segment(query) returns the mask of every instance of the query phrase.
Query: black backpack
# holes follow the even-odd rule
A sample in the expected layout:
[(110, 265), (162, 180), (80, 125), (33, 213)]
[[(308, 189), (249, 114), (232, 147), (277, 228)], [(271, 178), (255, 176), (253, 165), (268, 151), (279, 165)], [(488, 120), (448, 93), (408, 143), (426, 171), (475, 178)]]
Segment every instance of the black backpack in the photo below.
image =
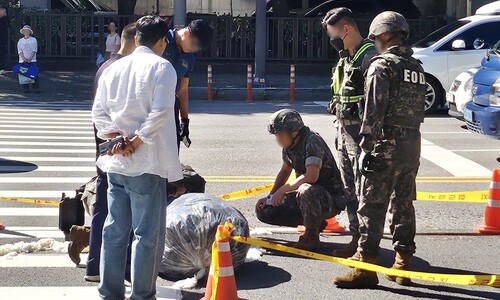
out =
[(62, 193), (62, 197), (59, 206), (59, 229), (67, 235), (69, 235), (70, 230), (73, 225), (83, 226), (85, 222), (85, 210), (81, 199), (85, 189), (85, 185), (84, 185), (77, 189), (75, 197), (71, 198)]
[(182, 184), (186, 189), (188, 193), (204, 193), (205, 191), (206, 182), (204, 178), (197, 173), (191, 166), (182, 164), (183, 175), (183, 179), (178, 182), (174, 183), (167, 183), (167, 192), (170, 193), (175, 190), (178, 185)]

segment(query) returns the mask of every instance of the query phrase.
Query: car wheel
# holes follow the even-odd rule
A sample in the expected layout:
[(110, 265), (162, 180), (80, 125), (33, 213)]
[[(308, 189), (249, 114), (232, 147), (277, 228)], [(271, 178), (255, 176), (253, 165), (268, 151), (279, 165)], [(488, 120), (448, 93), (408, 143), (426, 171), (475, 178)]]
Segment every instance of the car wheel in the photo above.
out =
[(443, 90), (439, 82), (433, 78), (429, 78), (429, 76), (427, 76), (426, 81), (426, 90), (425, 111), (426, 113), (430, 113), (435, 112), (438, 106), (442, 103), (443, 97)]

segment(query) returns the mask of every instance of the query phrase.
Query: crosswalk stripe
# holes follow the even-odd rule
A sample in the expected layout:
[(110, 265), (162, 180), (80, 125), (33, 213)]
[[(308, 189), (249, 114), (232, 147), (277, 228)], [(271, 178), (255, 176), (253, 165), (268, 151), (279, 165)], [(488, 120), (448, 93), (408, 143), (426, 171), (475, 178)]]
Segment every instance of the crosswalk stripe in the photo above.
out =
[[(79, 117), (72, 115), (70, 116), (72, 117), (67, 117), (67, 115), (64, 117), (57, 117), (51, 114), (38, 114), (35, 116), (31, 116), (23, 114), (14, 114), (11, 116), (4, 116), (4, 115), (0, 113), (0, 120), (18, 120), (22, 117), (24, 119), (32, 121), (37, 120), (47, 120), (68, 121), (88, 121), (92, 119), (90, 115), (89, 115), (85, 117)], [(38, 116), (42, 116), (43, 117), (38, 117)]]
[(51, 140), (93, 140), (95, 141), (93, 136), (89, 136), (85, 137), (81, 136), (47, 136), (43, 135), (35, 136), (28, 136), (8, 135), (0, 135), (0, 139), (30, 139)]
[(26, 165), (22, 165), (20, 166), (16, 165), (0, 166), (0, 172), (31, 172), (29, 171), (36, 172), (95, 172), (97, 167), (93, 166), (40, 166), (36, 166), (34, 170), (32, 166)]
[[(68, 286), (47, 287), (31, 286), (25, 287), (0, 287), (0, 295), (7, 295), (2, 297), (2, 300), (36, 299), (45, 300), (80, 300), (99, 299), (99, 294), (96, 287)], [(156, 299), (161, 300), (183, 300), (183, 292), (174, 288), (158, 286), (157, 291)], [(130, 296), (130, 288), (126, 287), (126, 296)], [(197, 298), (204, 296), (201, 293)]]
[(81, 183), (81, 184), (85, 183), (90, 179), (87, 177), (0, 177), (0, 182), (5, 183)]
[(55, 111), (40, 110), (32, 109), (2, 109), (0, 105), (0, 116), (13, 116), (17, 117), (22, 116), (24, 117), (29, 116), (33, 116), (38, 117), (36, 116), (49, 117), (66, 117), (70, 116), (75, 117), (86, 117), (90, 118), (92, 114), (88, 111), (72, 112), (63, 113), (59, 113)]
[[(9, 259), (0, 259), (0, 267), (10, 268), (41, 267), (75, 267), (75, 264), (72, 262), (67, 254), (20, 254), (16, 256)], [(87, 261), (88, 254), (81, 254), (80, 257), (83, 262)]]
[[(65, 237), (64, 233), (56, 227), (52, 228), (47, 227), (47, 229), (36, 227), (37, 228), (41, 228), (37, 230), (32, 228), (23, 230), (13, 226), (9, 226), (4, 232), (4, 230), (0, 231), (0, 239), (28, 239), (26, 238), (33, 239), (33, 238), (40, 239), (45, 238), (60, 239), (64, 239)], [(1, 262), (0, 263), (0, 267), (2, 267)]]
[[(91, 120), (87, 120), (79, 122), (69, 121), (43, 121), (27, 119), (23, 120), (1, 120), (0, 118), (0, 125), (1, 123), (14, 124), (34, 124), (59, 125), (57, 124), (64, 125), (87, 125), (92, 123)], [(11, 126), (14, 127), (18, 125), (16, 125)]]
[(45, 157), (13, 156), (2, 156), (3, 159), (8, 160), (18, 161), (31, 162), (95, 162), (95, 158), (93, 157), (48, 157), (50, 156)]
[(0, 129), (0, 133), (6, 133), (25, 134), (23, 133), (33, 134), (37, 133), (42, 134), (47, 134), (45, 133), (52, 134), (66, 134), (83, 135), (87, 135), (93, 137), (92, 129), (90, 130), (80, 131), (76, 131), (56, 130), (11, 130), (13, 129), (8, 130)]
[(95, 155), (96, 150), (94, 149), (41, 149), (36, 149), (14, 148), (1, 148), (0, 146), (0, 153), (4, 152), (23, 153), (94, 153)]
[[(2, 190), (0, 193), (0, 197), (28, 198), (45, 199), (55, 199), (60, 200), (63, 192), (70, 196), (74, 195), (75, 191), (51, 190), (42, 190), (44, 191), (36, 190)], [(89, 178), (84, 182), (88, 182)], [(1, 216), (1, 212), (2, 208), (0, 211)]]
[(10, 128), (14, 127), (19, 128), (38, 128), (55, 129), (59, 128), (68, 129), (87, 129), (89, 128), (88, 124), (87, 126), (63, 126), (39, 125), (14, 125), (4, 124), (0, 124), (0, 127), (3, 128)]
[[(58, 216), (59, 212), (58, 208), (46, 207), (36, 207), (38, 208), (34, 209), (31, 207), (2, 207), (2, 209), (0, 209), (0, 216)], [(9, 227), (12, 228), (14, 227)]]
[(35, 142), (15, 141), (0, 141), (0, 144), (5, 145), (10, 145), (31, 146), (48, 146), (46, 145), (54, 146), (77, 147), (94, 147), (95, 149), (96, 144), (91, 142), (87, 143), (81, 142)]

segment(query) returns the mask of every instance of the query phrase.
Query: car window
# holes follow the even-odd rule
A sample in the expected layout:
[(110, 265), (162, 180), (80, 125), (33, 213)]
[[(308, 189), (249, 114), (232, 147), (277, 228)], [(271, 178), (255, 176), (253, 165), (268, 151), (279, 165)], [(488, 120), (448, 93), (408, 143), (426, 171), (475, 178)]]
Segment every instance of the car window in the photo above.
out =
[(452, 50), (451, 46), (454, 40), (464, 40), (466, 46), (466, 50), (474, 50), (473, 43), (478, 38), (484, 39), (485, 43), (493, 45), (500, 39), (500, 31), (498, 30), (500, 27), (500, 22), (492, 22), (480, 24), (465, 31), (457, 35), (451, 39), (446, 43), (440, 47), (437, 51), (447, 51)]
[(447, 25), (433, 32), (423, 39), (417, 42), (413, 45), (413, 47), (418, 48), (426, 48), (433, 45), (435, 43), (451, 33), (461, 27), (470, 22), (471, 21), (465, 20), (460, 20), (455, 22), (454, 22)]

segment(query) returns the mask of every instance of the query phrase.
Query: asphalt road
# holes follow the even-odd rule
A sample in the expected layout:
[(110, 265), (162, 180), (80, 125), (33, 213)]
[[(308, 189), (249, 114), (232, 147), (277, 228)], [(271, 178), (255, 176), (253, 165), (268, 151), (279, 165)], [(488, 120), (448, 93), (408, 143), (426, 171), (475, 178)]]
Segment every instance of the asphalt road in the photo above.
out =
[[(48, 199), (57, 200), (61, 191), (72, 191), (93, 176), (93, 142), (88, 103), (54, 102), (50, 103), (0, 102), (0, 196)], [(281, 165), (280, 151), (273, 138), (266, 131), (267, 120), (272, 112), (289, 105), (285, 103), (193, 102), (191, 106), (191, 149), (181, 148), (181, 160), (192, 166), (207, 179), (207, 193), (217, 195), (270, 183)], [(295, 257), (269, 250), (261, 261), (249, 263), (236, 273), (239, 296), (245, 299), (410, 299), (500, 299), (500, 290), (488, 287), (456, 286), (419, 281), (412, 287), (400, 287), (380, 276), (379, 288), (367, 290), (339, 290), (331, 283), (333, 276), (347, 272), (349, 268), (325, 262)], [(472, 273), (500, 274), (500, 239), (496, 236), (470, 236), (474, 226), (482, 222), (485, 203), (416, 201), (417, 223), (417, 253), (413, 263), (413, 270), (453, 274)], [(451, 192), (484, 190), (488, 188), (492, 169), (499, 167), (496, 159), (500, 151), (498, 141), (475, 135), (461, 128), (462, 123), (443, 114), (427, 117), (422, 128), (423, 144), (421, 164), (417, 186), (420, 192)], [(84, 268), (75, 268), (64, 254), (49, 251), (36, 254), (22, 254), (9, 259), (0, 256), (0, 299), (92, 299), (97, 296), (94, 285), (83, 281)], [(53, 237), (62, 242), (61, 234), (57, 229), (57, 215), (46, 206), (0, 201), (0, 220), (11, 230), (0, 233), (0, 245), (22, 241), (35, 241), (43, 237)], [(325, 113), (324, 103), (303, 102), (290, 105), (302, 113), (305, 123), (321, 134), (332, 147), (332, 117)], [(199, 299), (204, 291), (201, 282), (199, 288), (181, 293), (170, 289), (171, 283), (159, 278), (160, 294), (163, 299)], [(254, 213), (254, 204), (258, 196), (232, 202), (248, 219), (251, 228), (270, 226), (259, 222)], [(321, 252), (327, 254), (346, 243), (350, 236), (324, 235)], [(381, 264), (390, 266), (393, 258), (390, 235), (382, 241)], [(299, 234), (268, 234), (260, 237), (281, 242), (297, 241)], [(427, 235), (449, 232), (456, 234), (443, 236)], [(343, 213), (338, 219), (346, 225), (346, 218)]]

